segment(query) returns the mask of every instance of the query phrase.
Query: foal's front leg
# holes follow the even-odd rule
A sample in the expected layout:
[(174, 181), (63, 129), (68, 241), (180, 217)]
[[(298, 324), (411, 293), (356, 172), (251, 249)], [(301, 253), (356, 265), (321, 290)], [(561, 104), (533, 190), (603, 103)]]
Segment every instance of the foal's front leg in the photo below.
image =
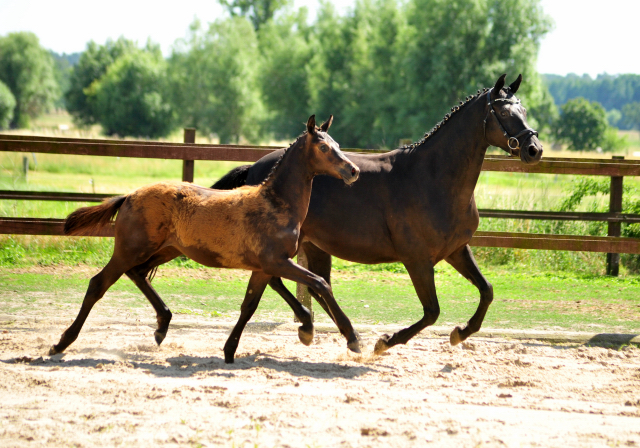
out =
[(233, 363), (235, 354), (239, 343), (240, 337), (245, 327), (257, 308), (263, 293), (272, 275), (268, 275), (261, 271), (254, 271), (251, 276), (247, 289), (244, 300), (241, 306), (241, 313), (238, 321), (231, 333), (224, 347), (225, 363)]
[(464, 328), (459, 327), (455, 327), (450, 336), (450, 343), (455, 346), (469, 337), (470, 335), (479, 331), (489, 306), (493, 300), (493, 287), (487, 280), (480, 271), (469, 246), (465, 245), (445, 259), (449, 263), (462, 275), (470, 281), (473, 285), (477, 287), (480, 293), (480, 302), (476, 311)]
[(262, 263), (264, 271), (275, 277), (282, 277), (304, 285), (312, 289), (323, 298), (329, 310), (330, 315), (338, 327), (340, 332), (347, 338), (347, 345), (350, 350), (357, 353), (361, 352), (360, 338), (357, 332), (354, 330), (350, 321), (340, 308), (333, 296), (331, 288), (327, 282), (321, 277), (294, 263), (290, 258), (284, 261), (264, 262)]

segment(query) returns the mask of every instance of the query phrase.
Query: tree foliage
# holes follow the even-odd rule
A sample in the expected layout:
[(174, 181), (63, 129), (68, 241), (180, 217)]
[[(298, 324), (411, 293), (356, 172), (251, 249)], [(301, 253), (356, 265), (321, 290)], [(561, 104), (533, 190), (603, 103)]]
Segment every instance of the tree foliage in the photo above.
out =
[(8, 129), (13, 118), (14, 114), (14, 110), (16, 105), (16, 101), (13, 95), (8, 87), (4, 83), (0, 81), (0, 130)]
[(212, 23), (207, 31), (203, 30), (198, 22), (193, 23), (188, 39), (177, 44), (169, 61), (170, 81), (170, 89), (174, 106), (182, 126), (194, 127), (208, 134), (216, 133), (222, 143), (238, 142), (241, 136), (254, 141), (261, 135), (262, 130), (260, 121), (263, 109), (258, 82), (260, 67), (257, 36), (249, 21), (242, 17), (235, 17)]
[(15, 110), (11, 123), (11, 127), (28, 127), (29, 121), (52, 107), (59, 93), (59, 88), (54, 75), (53, 61), (49, 53), (39, 45), (39, 41), (35, 34), (28, 32), (15, 32), (0, 38), (0, 80), (9, 88), (15, 99)]
[(172, 109), (166, 98), (166, 62), (159, 51), (151, 52), (137, 49), (118, 58), (98, 80), (94, 81), (86, 91), (98, 120), (106, 134), (111, 135), (116, 134), (122, 136), (139, 136), (151, 138), (166, 136), (172, 129), (174, 123)]
[(602, 145), (605, 140), (606, 134), (609, 127), (607, 122), (605, 110), (598, 102), (591, 102), (584, 98), (580, 97), (567, 101), (562, 107), (562, 112), (554, 131), (557, 141), (567, 143), (570, 150), (593, 150)]
[(622, 120), (626, 126), (630, 129), (640, 129), (640, 101), (626, 104), (622, 109)]
[(290, 4), (292, 0), (219, 0), (220, 4), (226, 8), (232, 17), (240, 16), (249, 19), (256, 31), (262, 26), (270, 21), (278, 10)]
[(120, 57), (136, 50), (136, 43), (121, 37), (117, 41), (108, 40), (105, 45), (99, 45), (92, 41), (87, 44), (87, 48), (81, 55), (77, 63), (73, 68), (70, 77), (68, 90), (66, 91), (65, 98), (67, 109), (78, 125), (85, 126), (95, 124), (99, 122), (95, 101), (88, 94), (88, 88), (105, 74), (110, 66)]

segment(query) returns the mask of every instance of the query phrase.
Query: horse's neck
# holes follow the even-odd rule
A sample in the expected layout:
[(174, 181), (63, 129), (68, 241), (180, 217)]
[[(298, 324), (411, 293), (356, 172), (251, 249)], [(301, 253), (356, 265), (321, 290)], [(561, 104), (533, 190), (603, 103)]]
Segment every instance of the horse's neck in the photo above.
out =
[(311, 192), (313, 173), (309, 172), (308, 162), (303, 140), (302, 142), (298, 141), (287, 150), (282, 159), (270, 178), (263, 187), (266, 196), (278, 204), (287, 208), (290, 212), (293, 220), (301, 222), (305, 219), (308, 209)]
[(414, 162), (419, 168), (418, 176), (422, 176), (445, 187), (442, 193), (451, 197), (458, 203), (462, 205), (468, 204), (471, 200), (481, 171), (484, 158), (488, 145), (485, 138), (482, 125), (484, 117), (484, 103), (481, 97), (464, 106), (464, 108), (451, 116), (438, 131), (437, 131), (421, 145), (412, 150), (410, 157), (415, 158)]

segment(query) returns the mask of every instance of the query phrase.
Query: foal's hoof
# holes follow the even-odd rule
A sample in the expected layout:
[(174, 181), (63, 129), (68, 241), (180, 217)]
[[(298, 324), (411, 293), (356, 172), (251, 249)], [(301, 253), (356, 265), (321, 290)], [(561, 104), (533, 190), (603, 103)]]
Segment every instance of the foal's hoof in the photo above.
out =
[(354, 340), (356, 341), (349, 342), (347, 345), (347, 346), (349, 350), (355, 353), (361, 353), (361, 345), (360, 340)]
[(455, 346), (462, 342), (463, 340), (460, 334), (461, 327), (456, 326), (450, 335), (450, 345)]
[(58, 354), (58, 352), (55, 347), (55, 345), (52, 345), (49, 350), (48, 355), (51, 356)]
[(311, 345), (313, 341), (315, 332), (314, 328), (312, 326), (310, 331), (304, 328), (304, 326), (300, 326), (299, 328), (298, 326), (298, 334), (300, 342), (307, 346)]
[(154, 333), (154, 337), (156, 342), (158, 346), (162, 343), (166, 336), (167, 332), (167, 331), (162, 332), (158, 330), (157, 329)]
[(389, 349), (388, 341), (390, 340), (390, 336), (386, 334), (384, 334), (376, 343), (374, 347), (374, 354), (376, 355), (380, 355)]

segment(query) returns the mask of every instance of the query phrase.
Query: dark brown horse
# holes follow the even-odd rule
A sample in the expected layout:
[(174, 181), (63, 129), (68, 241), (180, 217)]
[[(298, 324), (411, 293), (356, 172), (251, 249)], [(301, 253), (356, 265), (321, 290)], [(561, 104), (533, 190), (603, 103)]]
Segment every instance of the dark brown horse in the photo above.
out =
[[(536, 164), (544, 152), (535, 132), (526, 123), (526, 111), (515, 96), (522, 76), (505, 89), (505, 75), (501, 75), (494, 87), (468, 97), (418, 142), (384, 154), (351, 154), (347, 155), (361, 170), (361, 180), (350, 189), (325, 176), (315, 179), (309, 210), (302, 227), (303, 247), (308, 259), (309, 269), (330, 283), (331, 255), (358, 263), (402, 262), (408, 271), (424, 310), (424, 315), (418, 322), (392, 335), (382, 335), (375, 347), (375, 352), (380, 353), (397, 344), (405, 343), (423, 329), (436, 321), (440, 312), (434, 280), (434, 266), (444, 259), (480, 290), (480, 302), (477, 310), (464, 328), (456, 327), (450, 335), (451, 344), (456, 345), (479, 330), (493, 296), (492, 286), (480, 272), (468, 244), (480, 221), (473, 195), (486, 150), (491, 145), (499, 147), (527, 164)], [(215, 184), (213, 188), (233, 188), (244, 184), (253, 185), (262, 181), (283, 150), (278, 150), (252, 165), (236, 168)], [(270, 283), (284, 297), (291, 297), (290, 293), (274, 280)], [(328, 306), (315, 292), (309, 291), (326, 311)]]
[[(85, 235), (110, 224), (116, 212), (114, 253), (105, 268), (91, 280), (80, 311), (75, 321), (62, 335), (59, 343), (51, 348), (50, 354), (61, 353), (76, 339), (92, 307), (124, 273), (131, 278), (155, 308), (157, 314), (158, 328), (154, 335), (159, 345), (165, 338), (172, 315), (150, 283), (148, 275), (154, 268), (183, 254), (197, 262), (207, 266), (250, 270), (252, 273), (241, 309), (241, 315), (224, 348), (225, 362), (232, 363), (242, 330), (253, 314), (266, 286), (273, 276), (286, 278), (305, 285), (316, 292), (323, 300), (352, 351), (360, 352), (358, 335), (335, 301), (330, 287), (325, 280), (294, 263), (291, 259), (297, 252), (301, 225), (307, 213), (313, 178), (316, 174), (327, 174), (350, 184), (358, 179), (359, 169), (343, 155), (336, 142), (327, 134), (332, 118), (317, 129), (314, 115), (307, 122), (307, 130), (279, 158), (270, 168), (270, 173), (259, 186), (245, 187), (231, 191), (217, 191), (185, 183), (159, 183), (143, 187), (125, 196), (111, 198), (97, 206), (81, 208), (70, 214), (65, 223), (65, 235)], [(297, 300), (284, 297), (303, 320), (299, 332), (300, 340), (309, 345), (313, 338), (313, 326), (308, 312)]]

